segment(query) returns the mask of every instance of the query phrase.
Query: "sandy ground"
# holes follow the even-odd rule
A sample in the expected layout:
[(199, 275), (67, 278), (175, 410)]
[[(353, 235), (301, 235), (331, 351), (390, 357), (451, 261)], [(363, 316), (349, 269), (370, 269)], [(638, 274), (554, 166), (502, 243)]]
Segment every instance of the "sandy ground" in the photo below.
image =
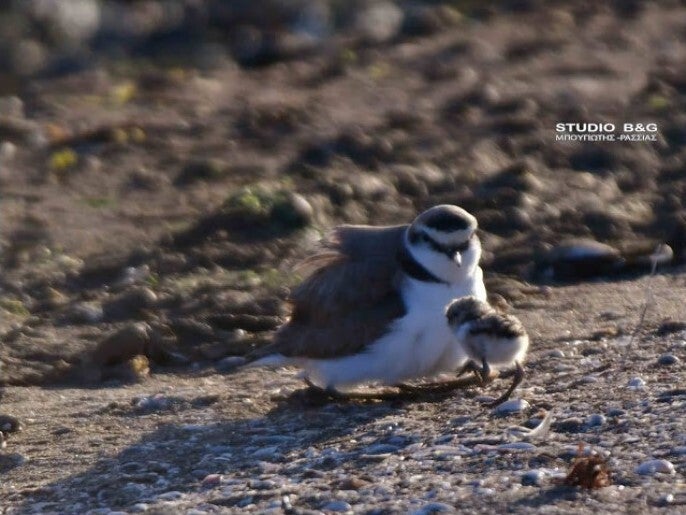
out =
[[(0, 284), (0, 415), (17, 417), (24, 429), (3, 428), (7, 446), (0, 453), (0, 513), (204, 512), (503, 512), (682, 512), (686, 501), (686, 417), (683, 364), (686, 357), (686, 199), (684, 108), (686, 104), (686, 10), (668, 3), (647, 4), (627, 18), (612, 7), (574, 4), (451, 22), (428, 36), (362, 47), (340, 41), (324, 51), (253, 70), (226, 63), (208, 71), (139, 65), (92, 69), (61, 78), (33, 80), (20, 91), (21, 108), (0, 112), (1, 265)], [(528, 402), (506, 417), (483, 406), (483, 400), (503, 390), (504, 381), (443, 397), (403, 402), (314, 404), (300, 394), (295, 372), (254, 371), (222, 376), (221, 360), (263, 344), (287, 315), (287, 290), (299, 279), (291, 270), (325, 230), (339, 223), (391, 224), (410, 221), (422, 209), (444, 202), (462, 205), (478, 217), (487, 285), (521, 318), (533, 339), (526, 380), (515, 396)], [(556, 122), (655, 122), (660, 135), (654, 142), (566, 143), (555, 141)], [(607, 264), (564, 285), (549, 278), (557, 246), (568, 237), (591, 238), (614, 246)], [(614, 485), (592, 491), (560, 486), (581, 442), (607, 463)], [(675, 258), (649, 282), (645, 258), (657, 242), (669, 242)], [(536, 427), (548, 412), (555, 418), (550, 434), (530, 442), (510, 426)], [(633, 344), (628, 345), (648, 297), (646, 317)]]

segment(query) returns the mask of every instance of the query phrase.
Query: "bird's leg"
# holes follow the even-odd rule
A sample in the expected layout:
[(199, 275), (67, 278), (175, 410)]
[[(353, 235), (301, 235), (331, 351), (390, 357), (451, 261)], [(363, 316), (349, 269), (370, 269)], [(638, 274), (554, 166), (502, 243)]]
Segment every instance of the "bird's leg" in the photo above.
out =
[(335, 387), (331, 386), (323, 388), (312, 383), (310, 379), (305, 377), (304, 381), (308, 385), (310, 393), (320, 398), (326, 399), (343, 401), (356, 400), (368, 401), (389, 400), (396, 400), (409, 399), (413, 398), (413, 387), (408, 385), (402, 385), (407, 389), (400, 392), (391, 392), (387, 391), (377, 392), (340, 392)]
[(512, 383), (508, 389), (503, 395), (494, 401), (488, 404), (490, 407), (494, 407), (500, 404), (509, 399), (509, 398), (516, 388), (522, 381), (525, 375), (525, 370), (519, 362), (515, 362), (514, 378)]
[(308, 387), (308, 393), (314, 396), (322, 398), (330, 397), (333, 389), (329, 388), (323, 388), (319, 386), (314, 384), (308, 377), (304, 377), (304, 381)]
[[(413, 385), (399, 384), (395, 385), (401, 392), (410, 393), (434, 393), (447, 392), (452, 390), (461, 389), (477, 385), (481, 385), (491, 380), (488, 376), (490, 369), (486, 369), (486, 380), (482, 378), (483, 369), (477, 366), (474, 362), (470, 360), (458, 371), (454, 380), (429, 383), (418, 385)], [(473, 377), (460, 377), (468, 372), (473, 372)]]
[(483, 386), (491, 381), (490, 376), (490, 367), (485, 358), (482, 358), (482, 368), (474, 372), (480, 377)]
[(480, 377), (480, 375), (479, 375), (481, 371), (474, 362), (470, 360), (462, 367), (456, 375), (456, 379), (468, 372), (472, 372), (476, 375)]

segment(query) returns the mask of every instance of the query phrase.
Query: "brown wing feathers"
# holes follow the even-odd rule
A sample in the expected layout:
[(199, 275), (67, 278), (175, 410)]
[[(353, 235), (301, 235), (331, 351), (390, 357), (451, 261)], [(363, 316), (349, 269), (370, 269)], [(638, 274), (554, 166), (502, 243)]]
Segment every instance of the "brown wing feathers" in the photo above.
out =
[(383, 228), (360, 226), (343, 226), (335, 229), (329, 237), (322, 242), (321, 251), (303, 261), (303, 269), (310, 271), (309, 275), (291, 294), (292, 315), (290, 321), (280, 328), (275, 335), (273, 344), (258, 351), (252, 358), (258, 357), (277, 352), (289, 356), (305, 356), (313, 358), (331, 358), (357, 353), (384, 334), (392, 321), (405, 313), (404, 305), (396, 287), (396, 278), (399, 271), (396, 256), (406, 226), (400, 226)]

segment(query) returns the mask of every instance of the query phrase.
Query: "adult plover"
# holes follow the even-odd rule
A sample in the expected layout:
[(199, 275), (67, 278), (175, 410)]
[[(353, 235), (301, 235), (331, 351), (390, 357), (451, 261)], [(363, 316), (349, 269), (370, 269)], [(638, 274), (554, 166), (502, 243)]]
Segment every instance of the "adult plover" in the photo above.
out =
[(309, 267), (309, 275), (291, 294), (292, 313), (289, 321), (276, 332), (274, 343), (247, 356), (247, 366), (300, 366), (306, 383), (334, 394), (339, 390), (363, 383), (394, 385), (400, 382), (457, 370), (468, 360), (461, 346), (457, 345), (445, 318), (446, 305), (455, 298), (470, 296), (486, 301), (486, 292), (479, 263), (482, 247), (476, 234), (477, 220), (465, 210), (453, 205), (438, 205), (422, 213), (409, 225), (381, 227), (347, 225), (335, 228), (318, 253), (305, 260), (304, 266)]
[(461, 344), (469, 359), (458, 375), (471, 370), (480, 376), (482, 383), (489, 382), (491, 368), (499, 369), (514, 365), (514, 381), (506, 392), (491, 404), (496, 405), (508, 399), (514, 390), (523, 381), (524, 371), (521, 363), (525, 357), (529, 344), (529, 339), (526, 331), (520, 321), (514, 316), (497, 312), (480, 298), (470, 296), (452, 301), (446, 312), (448, 323), (455, 337)]

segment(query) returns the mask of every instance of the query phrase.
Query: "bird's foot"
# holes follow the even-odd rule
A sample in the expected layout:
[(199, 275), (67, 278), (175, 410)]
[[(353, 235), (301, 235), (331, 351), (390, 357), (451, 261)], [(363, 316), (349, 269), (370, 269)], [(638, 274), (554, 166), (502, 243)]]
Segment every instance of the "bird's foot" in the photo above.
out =
[(359, 392), (360, 391), (346, 392), (342, 392), (331, 386), (324, 388), (314, 384), (308, 378), (304, 378), (305, 382), (308, 386), (307, 393), (318, 402), (335, 401), (365, 401), (400, 400), (411, 398), (413, 394), (411, 385), (401, 385), (406, 389), (399, 392), (385, 390), (381, 391)]
[[(519, 384), (523, 381), (525, 374), (525, 370), (519, 362), (515, 362), (515, 368), (513, 372), (513, 382), (505, 393), (495, 400), (487, 404), (488, 407), (495, 407), (501, 404), (510, 398), (510, 397)], [(501, 374), (501, 377), (506, 377), (511, 374)]]

